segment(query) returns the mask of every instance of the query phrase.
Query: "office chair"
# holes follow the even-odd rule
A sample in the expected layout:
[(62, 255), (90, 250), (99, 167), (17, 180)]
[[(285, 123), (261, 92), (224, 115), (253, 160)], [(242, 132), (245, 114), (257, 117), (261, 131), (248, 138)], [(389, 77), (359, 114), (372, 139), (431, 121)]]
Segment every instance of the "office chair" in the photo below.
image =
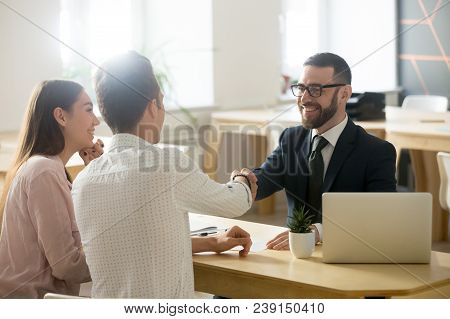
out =
[(448, 106), (448, 101), (447, 97), (443, 96), (425, 95), (408, 95), (404, 100), (402, 104), (402, 109), (407, 110), (422, 111), (442, 113), (443, 112), (447, 112)]
[(441, 206), (444, 210), (450, 211), (450, 153), (439, 152), (437, 155), (437, 160), (439, 169), (440, 179), (440, 189), (439, 198)]
[[(387, 107), (386, 112), (386, 119), (394, 121), (416, 121), (424, 117), (425, 113), (433, 118), (432, 113), (443, 113), (447, 112), (448, 106), (448, 100), (446, 96), (423, 95), (409, 95), (404, 100), (400, 109), (391, 111)], [(409, 171), (404, 169), (405, 165), (409, 165), (412, 154), (407, 150), (402, 150), (400, 155), (398, 153), (398, 163), (402, 163), (401, 175), (403, 180), (409, 180), (411, 175), (410, 175)], [(399, 186), (399, 191), (407, 191), (408, 187)], [(437, 118), (441, 117), (437, 114)]]
[[(441, 207), (445, 210), (450, 213), (450, 153), (439, 152), (437, 155), (437, 159), (439, 171), (440, 179), (440, 187), (439, 198)], [(448, 223), (450, 224), (450, 218)], [(449, 225), (448, 229), (450, 229), (450, 225)]]

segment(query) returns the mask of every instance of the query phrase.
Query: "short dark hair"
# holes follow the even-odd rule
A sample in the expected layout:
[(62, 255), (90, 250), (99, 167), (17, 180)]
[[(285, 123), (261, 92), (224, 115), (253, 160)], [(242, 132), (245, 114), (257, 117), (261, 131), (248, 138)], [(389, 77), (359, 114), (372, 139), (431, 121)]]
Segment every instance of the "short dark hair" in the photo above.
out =
[(105, 63), (97, 70), (94, 80), (98, 106), (105, 121), (114, 133), (120, 133), (129, 132), (134, 129), (141, 118), (149, 102), (154, 99), (159, 100), (160, 87), (154, 73), (150, 60), (134, 51), (129, 51), (110, 60)]
[(329, 67), (333, 67), (334, 71), (333, 78), (334, 76), (334, 81), (338, 81), (347, 84), (351, 84), (352, 75), (351, 70), (349, 66), (345, 60), (341, 57), (332, 53), (327, 52), (323, 53), (318, 53), (310, 57), (304, 62), (303, 66)]

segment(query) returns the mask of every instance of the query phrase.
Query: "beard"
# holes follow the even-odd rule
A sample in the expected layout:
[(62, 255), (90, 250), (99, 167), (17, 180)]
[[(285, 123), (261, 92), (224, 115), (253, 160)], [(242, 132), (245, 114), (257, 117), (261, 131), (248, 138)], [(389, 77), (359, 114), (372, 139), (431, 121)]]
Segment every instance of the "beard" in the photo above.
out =
[[(313, 103), (299, 104), (300, 112), (302, 115), (302, 124), (304, 128), (311, 129), (316, 129), (321, 127), (333, 117), (336, 113), (338, 109), (337, 100), (337, 90), (333, 96), (333, 97), (329, 106), (325, 108), (318, 103)], [(318, 108), (319, 114), (315, 117), (311, 119), (307, 119), (303, 114), (302, 109), (307, 106), (310, 106)]]

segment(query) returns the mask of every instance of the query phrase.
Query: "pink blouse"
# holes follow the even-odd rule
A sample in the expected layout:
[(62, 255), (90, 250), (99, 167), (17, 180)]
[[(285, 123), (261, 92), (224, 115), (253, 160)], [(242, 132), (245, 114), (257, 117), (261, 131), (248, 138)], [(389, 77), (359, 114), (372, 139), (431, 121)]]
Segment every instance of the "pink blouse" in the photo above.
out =
[(0, 242), (0, 298), (41, 298), (48, 292), (74, 295), (78, 295), (80, 283), (90, 281), (90, 275), (81, 246), (80, 236), (75, 221), (73, 204), (70, 191), (71, 186), (66, 177), (63, 163), (58, 156), (32, 156), (18, 171), (11, 185), (7, 199), (4, 212)]

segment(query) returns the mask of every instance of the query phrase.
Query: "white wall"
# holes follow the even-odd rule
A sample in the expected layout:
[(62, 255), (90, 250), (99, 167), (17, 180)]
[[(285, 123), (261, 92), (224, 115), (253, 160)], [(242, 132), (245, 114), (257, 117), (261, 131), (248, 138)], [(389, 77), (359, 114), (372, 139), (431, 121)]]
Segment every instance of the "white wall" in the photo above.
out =
[(214, 55), (214, 88), (215, 104), (223, 108), (230, 108), (271, 105), (276, 103), (280, 95), (281, 77), (281, 41), (279, 16), (281, 12), (281, 0), (260, 1), (256, 0), (213, 0), (213, 33)]
[[(19, 130), (28, 99), (34, 86), (41, 80), (60, 77), (61, 73), (60, 48), (58, 43), (0, 3), (0, 131)], [(6, 3), (56, 36), (59, 34), (59, 0), (54, 0), (29, 1), (25, 0), (7, 0)]]
[(343, 57), (351, 67), (353, 76), (352, 85), (355, 91), (371, 91), (391, 90), (397, 87), (396, 46), (395, 41), (380, 49), (384, 45), (396, 36), (396, 1), (390, 0), (364, 1), (356, 0), (327, 0), (327, 16), (321, 16), (327, 24), (327, 45), (326, 49)]

